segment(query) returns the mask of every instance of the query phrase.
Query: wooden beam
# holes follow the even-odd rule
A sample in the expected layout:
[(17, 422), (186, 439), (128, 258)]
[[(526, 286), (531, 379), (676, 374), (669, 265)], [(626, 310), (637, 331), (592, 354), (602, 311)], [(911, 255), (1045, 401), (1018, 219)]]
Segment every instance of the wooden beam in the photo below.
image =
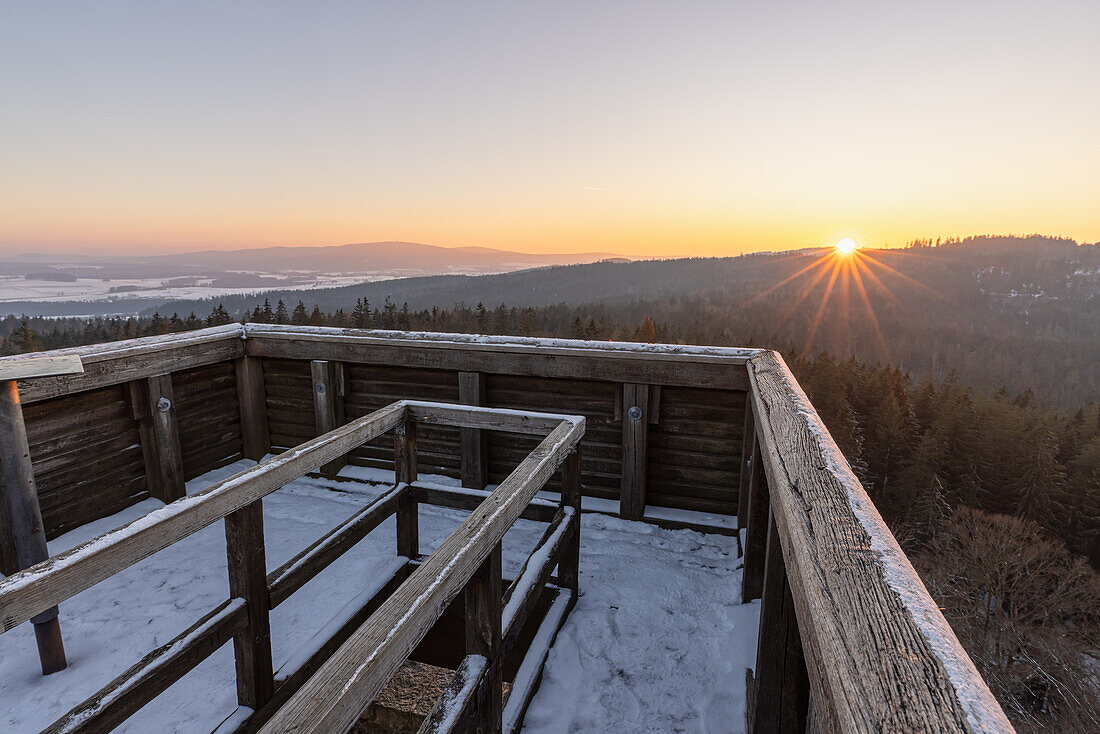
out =
[(744, 361), (756, 350), (725, 350), (729, 354), (678, 353), (671, 351), (582, 348), (551, 348), (517, 342), (513, 344), (483, 344), (426, 339), (363, 338), (338, 329), (330, 333), (304, 333), (287, 329), (271, 330), (250, 323), (246, 348), (249, 355), (285, 359), (324, 359), (351, 363), (501, 374), (567, 378), (621, 383), (658, 384), (736, 390), (748, 390)]
[(480, 655), (466, 655), (431, 711), (418, 730), (418, 734), (446, 734), (468, 730), (468, 719), (476, 706), (476, 696), (487, 669), (487, 659)]
[(544, 435), (558, 426), (563, 419), (580, 420), (580, 416), (564, 416), (560, 414), (525, 411), (503, 411), (487, 407), (464, 406), (444, 403), (433, 403), (422, 401), (413, 401), (408, 404), (408, 416), (411, 421), (424, 424), (452, 426), (537, 435)]
[(750, 475), (753, 467), (756, 444), (755, 424), (751, 400), (746, 400), (744, 424), (739, 472), (739, 485), (737, 526), (739, 530), (747, 528), (748, 524), (749, 492)]
[(186, 495), (184, 471), (171, 374), (162, 374), (148, 378), (148, 399), (153, 431), (153, 437), (159, 475), (157, 483), (162, 501), (170, 503)]
[[(482, 489), (487, 485), (488, 460), (488, 437), (478, 428), (461, 428), (460, 435), (461, 478), (463, 487)], [(481, 373), (471, 372), (458, 372), (459, 390), (459, 402), (467, 405), (484, 406), (486, 398), (485, 376)]]
[[(18, 388), (15, 380), (0, 381), (0, 508), (6, 519), (6, 529), (11, 535), (11, 549), (14, 553), (16, 566), (20, 569), (25, 569), (50, 558), (40, 509)], [(42, 672), (46, 675), (63, 670), (67, 665), (58, 619), (58, 607), (54, 605), (32, 617), (38, 648)]]
[(579, 444), (562, 465), (562, 481), (561, 508), (569, 507), (573, 509), (575, 528), (562, 552), (558, 568), (558, 580), (560, 585), (573, 591), (575, 596), (579, 588), (579, 572), (582, 484), (581, 459), (581, 445)]
[(534, 608), (560, 559), (563, 550), (579, 528), (579, 518), (571, 509), (559, 508), (557, 515), (525, 561), (518, 574), (503, 596), (505, 605), (502, 617), (502, 624), (505, 641), (503, 654), (508, 655)]
[(78, 374), (84, 371), (80, 356), (76, 354), (56, 353), (47, 353), (22, 356), (18, 359), (0, 360), (0, 382), (40, 377), (74, 374)]
[[(409, 420), (394, 429), (394, 454), (395, 480), (398, 485), (415, 483), (417, 476), (417, 453), (416, 449), (417, 433), (416, 424)], [(410, 492), (405, 492), (399, 500), (397, 510), (397, 554), (414, 560), (419, 554), (418, 505), (416, 496)]]
[[(311, 372), (313, 391), (316, 430), (318, 435), (334, 430), (343, 421), (338, 421), (337, 408), (338, 401), (340, 405), (339, 413), (343, 413), (342, 400), (338, 395), (338, 387), (334, 363), (314, 359), (311, 363)], [(344, 455), (320, 468), (322, 473), (329, 476), (335, 476), (348, 460)]]
[(225, 517), (225, 527), (230, 595), (245, 600), (247, 612), (247, 626), (234, 635), (234, 647), (238, 704), (257, 710), (271, 699), (274, 689), (269, 615), (270, 603), (266, 571), (266, 557), (263, 526), (262, 499), (258, 499)]
[[(491, 492), (483, 490), (474, 490), (421, 483), (417, 483), (410, 487), (418, 502), (439, 506), (470, 511), (475, 510)], [(534, 500), (521, 512), (521, 518), (538, 522), (551, 522), (559, 506), (548, 500)]]
[[(35, 378), (26, 382), (21, 388), (23, 402), (28, 403), (146, 378), (161, 374), (232, 360), (243, 356), (245, 351), (241, 325), (235, 324), (185, 333), (143, 338), (56, 351), (81, 357), (84, 373)], [(0, 359), (0, 365), (14, 358), (8, 357)]]
[[(761, 596), (763, 589), (770, 504), (767, 478), (765, 474), (762, 461), (754, 460), (747, 489), (748, 495), (745, 544), (743, 551), (742, 602), (746, 603)], [(759, 442), (754, 440), (753, 457), (760, 457)]]
[[(502, 550), (499, 541), (465, 586), (465, 624), (466, 654), (483, 656), (487, 661), (494, 661), (500, 653), (502, 636)], [(477, 700), (470, 729), (479, 734), (500, 734), (502, 728), (503, 690), (500, 666), (490, 665), (479, 685)]]
[(769, 516), (766, 546), (766, 571), (758, 633), (757, 658), (753, 683), (754, 690), (749, 697), (750, 702), (748, 734), (803, 734), (806, 728), (809, 699), (809, 684), (794, 607), (774, 519)]
[(764, 351), (751, 358), (749, 368), (754, 412), (774, 515), (801, 634), (817, 719), (827, 717), (837, 731), (1011, 732), (1010, 723), (825, 428), (818, 415), (777, 353)]
[(136, 422), (141, 446), (147, 491), (153, 497), (163, 500), (164, 495), (161, 478), (162, 470), (160, 464), (153, 424), (153, 417), (149, 399), (149, 385), (147, 380), (136, 380), (126, 384), (126, 395), (132, 419)]
[(241, 432), (243, 445), (243, 453), (246, 458), (259, 461), (270, 451), (271, 444), (266, 402), (266, 395), (262, 365), (260, 359), (249, 357), (241, 357), (235, 361), (237, 391), (240, 409)]
[(620, 495), (620, 516), (638, 521), (643, 518), (646, 504), (646, 480), (649, 407), (648, 403), (649, 389), (647, 385), (628, 383), (623, 385), (622, 448), (622, 472)]

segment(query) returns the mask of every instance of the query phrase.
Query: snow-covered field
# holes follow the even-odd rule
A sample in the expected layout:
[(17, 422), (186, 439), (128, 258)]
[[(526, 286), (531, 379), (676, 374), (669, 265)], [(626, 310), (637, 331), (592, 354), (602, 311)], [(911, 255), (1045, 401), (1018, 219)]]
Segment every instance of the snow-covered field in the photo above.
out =
[[(740, 570), (733, 538), (667, 530), (597, 514), (582, 516), (581, 596), (550, 653), (542, 684), (526, 717), (526, 732), (729, 732), (744, 722), (744, 669), (754, 663), (758, 605), (739, 605)], [(33, 631), (29, 623), (0, 636), (0, 731), (38, 732), (156, 647), (165, 643), (227, 597), (223, 523), (215, 523), (61, 605), (61, 621), (70, 667), (47, 678), (39, 673)], [(394, 562), (396, 526), (391, 518), (272, 613), (272, 643), (276, 668), (292, 666), (332, 616)], [(342, 473), (365, 483), (302, 478), (263, 500), (268, 568), (275, 568), (393, 484), (392, 473), (348, 467)], [(121, 726), (125, 732), (210, 732), (236, 710), (231, 643), (225, 646)], [(51, 541), (50, 551), (55, 554), (162, 506), (157, 500), (149, 500)], [(464, 512), (421, 505), (420, 516), (421, 548), (431, 551), (463, 520)], [(504, 540), (504, 573), (513, 577), (543, 530), (542, 524), (519, 520)], [(252, 464), (246, 461), (210, 473), (187, 484), (191, 493)], [(424, 480), (454, 484), (454, 479), (424, 476)]]

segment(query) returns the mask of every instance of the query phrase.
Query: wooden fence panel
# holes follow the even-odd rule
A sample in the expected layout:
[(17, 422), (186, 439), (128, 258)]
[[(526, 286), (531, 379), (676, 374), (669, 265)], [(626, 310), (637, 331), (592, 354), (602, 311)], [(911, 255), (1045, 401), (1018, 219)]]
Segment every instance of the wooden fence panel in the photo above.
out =
[(262, 361), (267, 412), (272, 451), (276, 452), (295, 446), (316, 436), (315, 414), (310, 361), (265, 359)]
[(48, 538), (53, 538), (73, 528), (111, 514), (148, 497), (144, 463), (137, 425), (129, 408), (124, 384), (26, 404), (23, 409), (40, 504)]
[(234, 362), (226, 361), (172, 374), (172, 382), (185, 478), (189, 480), (211, 470), (235, 461), (243, 456), (243, 445), (240, 426), (239, 402)]
[(652, 415), (648, 435), (647, 504), (733, 515), (737, 513), (746, 393), (741, 391), (662, 386), (658, 403), (651, 408)]
[[(584, 489), (586, 495), (618, 500), (621, 474), (622, 440), (622, 425), (619, 407), (621, 387), (619, 383), (550, 378), (528, 377), (490, 374), (486, 378), (486, 405), (495, 408), (521, 409), (585, 416), (586, 432), (582, 441)], [(539, 441), (536, 437), (491, 433), (489, 437), (489, 482), (500, 482)], [(546, 485), (549, 490), (560, 491), (559, 477), (555, 477)]]
[[(347, 368), (348, 382), (345, 409), (348, 419), (364, 415), (400, 399), (415, 399), (449, 403), (457, 403), (459, 399), (458, 373), (453, 371), (349, 364)], [(460, 444), (459, 429), (447, 426), (418, 426), (417, 439), (417, 460), (421, 473), (442, 475), (456, 478), (460, 476)], [(351, 463), (358, 465), (393, 468), (393, 441), (386, 436), (358, 448), (350, 457)]]

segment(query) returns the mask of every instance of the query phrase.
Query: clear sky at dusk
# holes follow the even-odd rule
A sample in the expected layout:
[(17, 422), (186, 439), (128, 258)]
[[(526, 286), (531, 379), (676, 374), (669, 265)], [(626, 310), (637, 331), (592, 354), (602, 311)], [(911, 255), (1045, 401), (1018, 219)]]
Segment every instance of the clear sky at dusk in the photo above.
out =
[(632, 2), (46, 3), (0, 0), (0, 255), (27, 251), (123, 252), (402, 240), (449, 246), (476, 245), (535, 251), (612, 251), (633, 255), (725, 254), (823, 244), (847, 236), (875, 246), (924, 236), (1039, 232), (1100, 241), (1100, 2)]

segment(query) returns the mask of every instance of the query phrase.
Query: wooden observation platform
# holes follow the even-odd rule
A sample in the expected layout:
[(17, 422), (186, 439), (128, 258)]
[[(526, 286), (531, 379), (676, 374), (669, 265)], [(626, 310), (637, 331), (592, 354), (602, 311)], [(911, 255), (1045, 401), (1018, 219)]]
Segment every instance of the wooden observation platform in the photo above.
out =
[[(212, 524), (224, 522), (229, 595), (176, 638), (149, 653), (46, 730), (52, 732), (108, 732), (232, 640), (239, 714), (225, 730), (248, 732), (341, 732), (351, 728), (408, 658), (421, 660), (430, 646), (454, 673), (420, 732), (519, 730), (551, 641), (577, 599), (582, 497), (631, 520), (725, 532), (707, 518), (736, 515), (743, 542), (743, 600), (762, 598), (756, 664), (748, 676), (748, 732), (1002, 732), (1011, 726), (779, 355), (767, 350), (629, 344), (247, 324), (0, 360), (0, 380), (12, 385), (0, 429), (2, 477), (0, 519), (0, 632), (30, 621), (65, 625), (65, 601)], [(348, 580), (377, 588), (289, 677), (277, 681), (272, 663), (270, 613), (392, 515), (397, 517), (396, 570), (385, 579)], [(305, 474), (335, 475), (346, 464), (394, 470), (394, 485), (273, 571), (266, 564), (263, 498)], [(70, 550), (50, 557), (27, 552), (27, 532), (50, 538), (152, 497), (165, 506)], [(503, 578), (500, 545), (506, 531), (521, 517), (546, 524), (544, 533), (514, 578)], [(470, 513), (430, 555), (420, 553), (419, 509), (426, 504)], [(243, 458), (260, 463), (190, 495), (184, 482)], [(422, 481), (426, 473), (456, 477), (462, 489)], [(53, 372), (34, 371), (35, 358), (52, 363)]]

